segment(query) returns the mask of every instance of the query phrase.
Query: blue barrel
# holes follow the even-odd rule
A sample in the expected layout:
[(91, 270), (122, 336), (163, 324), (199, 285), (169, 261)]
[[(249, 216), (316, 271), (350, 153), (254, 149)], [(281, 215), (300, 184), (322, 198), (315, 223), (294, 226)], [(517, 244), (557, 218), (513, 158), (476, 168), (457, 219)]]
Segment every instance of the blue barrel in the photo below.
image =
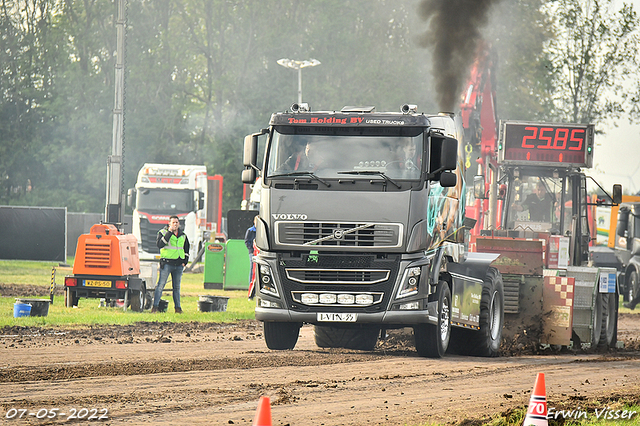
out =
[(29, 304), (16, 302), (14, 305), (14, 317), (26, 317), (30, 316), (31, 312), (31, 305)]

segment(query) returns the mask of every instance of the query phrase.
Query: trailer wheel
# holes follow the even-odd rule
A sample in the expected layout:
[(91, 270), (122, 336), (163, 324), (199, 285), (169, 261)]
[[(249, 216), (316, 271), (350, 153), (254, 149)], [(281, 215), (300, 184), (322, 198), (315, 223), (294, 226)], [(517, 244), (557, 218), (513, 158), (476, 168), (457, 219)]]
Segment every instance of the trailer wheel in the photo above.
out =
[(143, 312), (145, 307), (146, 301), (146, 287), (144, 283), (141, 283), (140, 289), (136, 290), (129, 290), (130, 294), (129, 297), (131, 309), (136, 312)]
[(414, 330), (415, 346), (419, 356), (434, 358), (439, 358), (443, 356), (447, 350), (451, 335), (451, 292), (447, 282), (441, 280), (437, 286), (436, 292), (437, 306), (437, 324), (418, 324), (414, 326)]
[(76, 292), (72, 291), (71, 288), (67, 287), (64, 292), (65, 296), (65, 305), (67, 308), (71, 308), (78, 305), (78, 299), (76, 295)]
[(592, 320), (591, 343), (591, 347), (590, 345), (592, 351), (600, 347), (601, 337), (603, 334), (603, 330), (605, 319), (604, 320), (606, 306), (604, 304), (604, 299), (603, 294), (598, 292), (595, 297), (595, 305), (592, 314)]
[(314, 337), (316, 345), (323, 348), (342, 348), (368, 351), (372, 351), (375, 347), (381, 330), (377, 327), (347, 328), (341, 328), (329, 326), (314, 325)]
[(602, 294), (603, 306), (603, 320), (601, 329), (601, 333), (598, 345), (598, 349), (602, 350), (615, 347), (617, 343), (617, 331), (618, 309), (618, 294), (616, 293)]
[(499, 355), (502, 333), (504, 322), (504, 294), (502, 277), (499, 271), (493, 267), (489, 267), (485, 276), (480, 304), (480, 330), (468, 334), (469, 340), (468, 342), (470, 355), (489, 357), (494, 357)]
[(264, 322), (264, 337), (268, 348), (274, 350), (284, 350), (293, 349), (297, 342), (301, 323), (266, 322)]

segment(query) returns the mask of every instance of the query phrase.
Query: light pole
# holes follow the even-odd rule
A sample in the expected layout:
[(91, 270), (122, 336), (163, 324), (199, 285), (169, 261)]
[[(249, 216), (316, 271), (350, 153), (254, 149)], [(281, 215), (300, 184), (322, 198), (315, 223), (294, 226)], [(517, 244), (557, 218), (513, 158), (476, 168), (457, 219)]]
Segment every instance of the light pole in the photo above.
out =
[(298, 71), (298, 104), (302, 104), (302, 79), (301, 74), (302, 68), (311, 67), (316, 66), (321, 64), (321, 62), (315, 59), (303, 60), (292, 60), (284, 58), (278, 60), (277, 63), (282, 66), (288, 68), (293, 69)]

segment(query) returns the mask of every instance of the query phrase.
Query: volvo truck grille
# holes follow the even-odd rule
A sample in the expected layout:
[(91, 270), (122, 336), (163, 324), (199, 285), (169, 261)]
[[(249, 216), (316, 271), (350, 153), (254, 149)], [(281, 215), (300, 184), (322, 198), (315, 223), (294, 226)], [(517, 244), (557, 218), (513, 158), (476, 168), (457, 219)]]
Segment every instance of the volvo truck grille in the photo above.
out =
[(148, 253), (158, 254), (160, 251), (156, 244), (157, 236), (158, 231), (164, 227), (164, 224), (151, 223), (144, 217), (140, 217), (140, 226), (141, 242), (142, 250)]
[(371, 248), (386, 247), (400, 247), (402, 240), (402, 224), (358, 223), (280, 221), (276, 223), (276, 238), (278, 244), (314, 247), (319, 246), (354, 247), (367, 247)]
[(294, 269), (286, 268), (287, 279), (305, 284), (313, 283), (320, 284), (373, 284), (388, 280), (390, 272), (389, 270), (368, 270), (346, 269)]

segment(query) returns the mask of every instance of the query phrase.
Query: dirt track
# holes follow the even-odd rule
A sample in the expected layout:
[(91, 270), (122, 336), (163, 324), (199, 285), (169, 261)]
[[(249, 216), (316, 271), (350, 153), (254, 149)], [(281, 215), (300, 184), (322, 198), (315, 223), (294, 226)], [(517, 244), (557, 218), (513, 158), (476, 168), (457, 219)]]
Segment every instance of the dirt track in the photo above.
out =
[[(3, 422), (10, 408), (29, 410), (22, 420), (13, 420), (8, 424), (49, 424), (67, 421), (68, 413), (84, 408), (96, 410), (98, 416), (107, 412), (109, 419), (103, 424), (251, 424), (261, 394), (271, 397), (273, 425), (399, 425), (429, 422), (458, 423), (466, 419), (481, 419), (527, 404), (538, 371), (546, 373), (547, 395), (549, 407), (580, 409), (593, 416), (619, 397), (640, 402), (640, 353), (634, 349), (601, 354), (572, 353), (516, 356), (487, 359), (449, 355), (439, 360), (418, 358), (413, 348), (411, 334), (396, 331), (372, 352), (318, 349), (314, 344), (312, 326), (303, 326), (298, 344), (294, 351), (270, 351), (265, 347), (260, 323), (248, 321), (232, 325), (206, 324), (142, 323), (135, 326), (99, 327), (83, 330), (48, 330), (14, 327), (0, 330), (0, 412)], [(621, 315), (618, 338), (637, 350), (640, 320), (637, 315)], [(61, 408), (53, 420), (38, 420), (27, 415), (45, 408)]]

